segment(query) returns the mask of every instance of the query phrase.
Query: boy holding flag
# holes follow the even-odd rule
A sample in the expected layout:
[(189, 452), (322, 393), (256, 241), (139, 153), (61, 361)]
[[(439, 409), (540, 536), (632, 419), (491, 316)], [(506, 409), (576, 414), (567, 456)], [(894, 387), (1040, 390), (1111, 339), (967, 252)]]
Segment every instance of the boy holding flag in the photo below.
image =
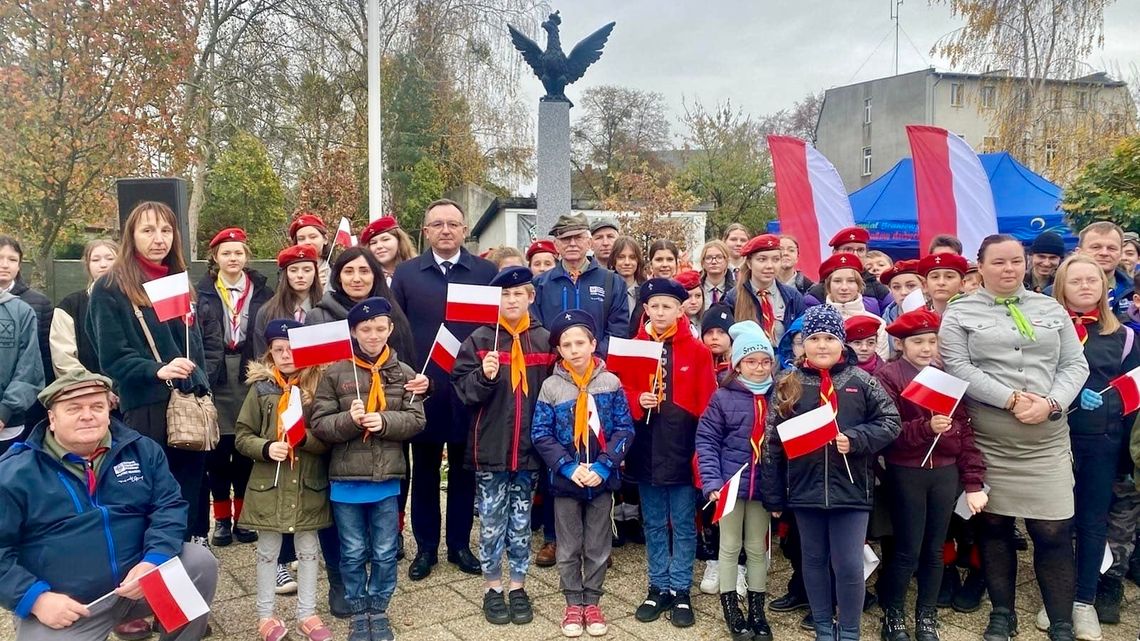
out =
[[(550, 351), (549, 332), (527, 311), (535, 296), (530, 269), (513, 265), (498, 273), (489, 285), (501, 288), (498, 327), (480, 326), (463, 342), (451, 376), (457, 396), (469, 409), (470, 422), (464, 467), (474, 471), (480, 519), (480, 557), (485, 583), (483, 613), (490, 624), (527, 623), (534, 619), (531, 603), (524, 586), (530, 558), (530, 527), (533, 490), (540, 460), (531, 442), (531, 423), (538, 394), (554, 359)], [(501, 575), (504, 548), (507, 552), (511, 582), (505, 599)]]

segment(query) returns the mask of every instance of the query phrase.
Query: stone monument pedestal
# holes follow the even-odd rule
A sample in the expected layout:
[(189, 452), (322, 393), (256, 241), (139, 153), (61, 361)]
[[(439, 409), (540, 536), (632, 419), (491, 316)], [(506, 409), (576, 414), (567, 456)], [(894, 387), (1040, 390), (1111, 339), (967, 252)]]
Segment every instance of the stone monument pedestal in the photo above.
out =
[(549, 98), (541, 100), (539, 107), (537, 138), (537, 191), (536, 234), (539, 238), (547, 236), (558, 217), (571, 212), (571, 160), (569, 112), (571, 105), (569, 101)]

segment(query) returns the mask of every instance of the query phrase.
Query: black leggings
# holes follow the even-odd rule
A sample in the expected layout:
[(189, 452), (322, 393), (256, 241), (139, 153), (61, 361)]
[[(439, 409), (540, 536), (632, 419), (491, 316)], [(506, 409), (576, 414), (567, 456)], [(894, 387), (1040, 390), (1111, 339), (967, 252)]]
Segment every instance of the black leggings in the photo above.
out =
[(894, 539), (894, 552), (892, 562), (885, 565), (881, 597), (892, 607), (903, 608), (910, 577), (917, 573), (917, 605), (921, 607), (935, 607), (943, 572), (942, 550), (958, 490), (958, 469), (953, 465), (931, 469), (887, 465), (888, 484), (895, 490), (891, 495), (891, 517)]
[[(1075, 588), (1075, 565), (1072, 541), (1072, 518), (1056, 521), (1032, 519), (1025, 519), (1027, 532), (1034, 544), (1033, 557), (1034, 569), (1046, 611), (1051, 623), (1071, 623)], [(1013, 538), (1014, 517), (982, 512), (973, 518), (979, 519), (980, 548), (987, 587), (993, 607), (1013, 610), (1016, 584), (1017, 561)]]
[[(252, 460), (237, 451), (235, 445), (235, 434), (221, 435), (218, 445), (207, 454), (207, 475), (210, 492), (215, 503), (230, 501), (232, 487), (232, 498), (243, 500), (253, 464)], [(228, 514), (222, 514), (220, 518), (225, 518)]]

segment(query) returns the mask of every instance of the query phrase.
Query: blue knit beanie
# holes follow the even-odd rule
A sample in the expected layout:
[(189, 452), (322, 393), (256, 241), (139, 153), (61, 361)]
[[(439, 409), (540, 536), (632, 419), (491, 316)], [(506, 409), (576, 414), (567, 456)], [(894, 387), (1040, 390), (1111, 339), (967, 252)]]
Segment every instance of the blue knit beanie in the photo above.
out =
[(773, 347), (768, 337), (759, 325), (753, 321), (747, 320), (733, 324), (729, 329), (728, 333), (732, 339), (731, 362), (733, 367), (738, 366), (739, 362), (749, 355), (758, 352), (765, 353), (774, 360), (775, 358)]
[(836, 308), (828, 304), (822, 304), (808, 308), (803, 317), (803, 335), (805, 339), (815, 334), (824, 333), (833, 335), (842, 342), (846, 342), (846, 335), (843, 318)]

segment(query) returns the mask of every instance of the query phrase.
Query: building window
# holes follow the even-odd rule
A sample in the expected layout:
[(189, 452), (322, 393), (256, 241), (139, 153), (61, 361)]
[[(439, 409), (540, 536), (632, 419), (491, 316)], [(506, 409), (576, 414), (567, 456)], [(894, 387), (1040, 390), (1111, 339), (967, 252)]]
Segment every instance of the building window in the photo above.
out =
[(1063, 95), (1061, 89), (1055, 89), (1052, 93), (1052, 103), (1054, 111), (1060, 111), (1063, 106)]
[(994, 108), (996, 105), (996, 87), (993, 85), (986, 85), (981, 88), (981, 103), (983, 108)]
[(1050, 140), (1045, 143), (1045, 162), (1047, 166), (1053, 165), (1057, 155), (1058, 148), (1058, 144), (1056, 140)]
[(1088, 91), (1082, 90), (1077, 92), (1077, 105), (1080, 110), (1088, 110), (1089, 106), (1089, 95)]
[(871, 124), (872, 120), (872, 98), (868, 98), (864, 100), (864, 124)]
[(994, 136), (984, 136), (983, 138), (982, 149), (983, 153), (992, 153), (998, 150), (998, 137)]
[(950, 89), (950, 105), (954, 107), (961, 107), (963, 104), (963, 85), (960, 83), (952, 83)]
[(871, 147), (864, 147), (862, 150), (862, 176), (869, 176), (872, 172), (872, 151)]

